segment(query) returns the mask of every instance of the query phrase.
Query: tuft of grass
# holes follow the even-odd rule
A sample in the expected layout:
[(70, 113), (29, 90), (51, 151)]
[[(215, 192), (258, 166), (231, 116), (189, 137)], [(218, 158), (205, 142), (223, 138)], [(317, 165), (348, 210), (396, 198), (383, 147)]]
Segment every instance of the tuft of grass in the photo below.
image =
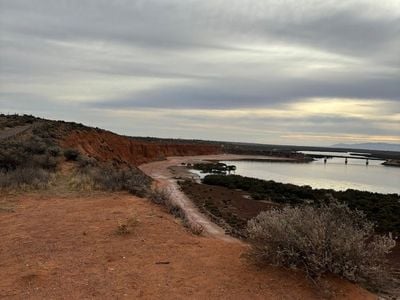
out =
[(125, 221), (123, 222), (120, 221), (117, 227), (116, 232), (119, 235), (126, 235), (132, 233), (135, 229), (138, 226), (139, 222), (138, 218), (136, 216), (132, 216)]
[(89, 191), (97, 190), (96, 185), (93, 179), (90, 175), (86, 174), (78, 173), (74, 174), (68, 178), (68, 186), (73, 190), (90, 192)]

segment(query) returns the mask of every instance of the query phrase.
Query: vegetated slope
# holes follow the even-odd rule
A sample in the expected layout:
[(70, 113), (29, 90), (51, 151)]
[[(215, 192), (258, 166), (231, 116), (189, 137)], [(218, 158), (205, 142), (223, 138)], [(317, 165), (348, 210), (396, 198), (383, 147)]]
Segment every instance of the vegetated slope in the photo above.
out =
[(200, 155), (217, 154), (222, 152), (220, 147), (216, 145), (203, 144), (197, 143), (193, 144), (185, 143), (148, 142), (136, 140), (132, 138), (115, 134), (107, 131), (91, 129), (83, 131), (79, 130), (73, 131), (61, 141), (61, 145), (66, 148), (75, 148), (87, 155), (103, 161), (112, 161), (125, 164), (134, 165), (138, 165), (157, 160), (162, 160), (169, 156)]
[(181, 141), (174, 143), (168, 143), (161, 139), (150, 142), (144, 140), (121, 136), (101, 129), (88, 127), (81, 124), (69, 122), (48, 120), (26, 115), (0, 115), (0, 189), (19, 190), (24, 187), (38, 189), (47, 188), (49, 184), (62, 169), (65, 162), (72, 163), (72, 171), (68, 175), (68, 182), (71, 187), (80, 189), (127, 190), (136, 195), (146, 195), (151, 179), (136, 167), (140, 164), (150, 161), (163, 159), (168, 156), (218, 153), (219, 146), (212, 145), (203, 145), (199, 142), (185, 143)]
[(62, 149), (74, 148), (78, 150), (84, 155), (91, 157), (104, 162), (112, 162), (134, 166), (144, 163), (156, 160), (161, 160), (168, 156), (197, 155), (217, 154), (222, 152), (221, 146), (217, 143), (209, 143), (197, 141), (190, 142), (181, 140), (173, 141), (167, 141), (163, 139), (152, 139), (148, 141), (144, 138), (133, 138), (116, 134), (102, 129), (89, 127), (79, 123), (48, 120), (28, 115), (0, 115), (0, 138), (2, 132), (8, 138), (13, 138), (12, 133), (18, 134), (23, 129), (26, 135), (35, 136), (39, 137), (43, 140), (47, 140), (60, 145)]

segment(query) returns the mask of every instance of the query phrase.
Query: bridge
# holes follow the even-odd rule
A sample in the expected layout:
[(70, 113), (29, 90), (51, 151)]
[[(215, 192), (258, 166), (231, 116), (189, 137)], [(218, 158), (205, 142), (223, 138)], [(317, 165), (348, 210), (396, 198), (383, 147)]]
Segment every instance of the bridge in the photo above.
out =
[(344, 163), (346, 164), (348, 163), (348, 159), (352, 159), (365, 160), (366, 165), (370, 164), (369, 163), (369, 160), (384, 160), (376, 157), (356, 156), (349, 156), (331, 155), (322, 155), (316, 154), (318, 155), (307, 155), (313, 158), (323, 158), (325, 164), (327, 163), (327, 159), (330, 158), (342, 158), (344, 159)]
[(314, 158), (336, 158), (351, 159), (368, 160), (383, 160), (381, 161), (385, 160), (380, 158), (374, 157), (365, 157), (347, 156), (330, 155), (326, 156), (323, 155), (319, 156), (318, 154), (318, 157), (314, 155), (311, 156)]

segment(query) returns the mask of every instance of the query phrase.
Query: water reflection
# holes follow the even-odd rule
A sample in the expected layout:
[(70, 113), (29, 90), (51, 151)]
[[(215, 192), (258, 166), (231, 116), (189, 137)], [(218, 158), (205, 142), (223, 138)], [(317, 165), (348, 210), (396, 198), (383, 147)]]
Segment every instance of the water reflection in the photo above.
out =
[(400, 168), (381, 166), (382, 161), (376, 160), (370, 160), (368, 165), (365, 164), (365, 160), (348, 158), (347, 165), (344, 158), (330, 158), (325, 165), (322, 158), (313, 162), (305, 164), (287, 163), (280, 163), (241, 161), (223, 161), (227, 164), (233, 164), (237, 166), (236, 174), (268, 180), (299, 185), (308, 185), (315, 188), (329, 188), (337, 190), (355, 189), (383, 193), (396, 193), (400, 194)]

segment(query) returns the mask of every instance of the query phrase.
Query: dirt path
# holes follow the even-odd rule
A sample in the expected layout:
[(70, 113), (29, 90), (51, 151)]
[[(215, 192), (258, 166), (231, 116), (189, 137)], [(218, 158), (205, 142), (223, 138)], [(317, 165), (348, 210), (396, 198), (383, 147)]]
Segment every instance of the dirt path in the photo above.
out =
[(204, 234), (227, 241), (237, 241), (237, 240), (225, 234), (223, 229), (206, 218), (180, 189), (174, 174), (171, 172), (170, 167), (177, 166), (184, 162), (191, 161), (197, 157), (171, 157), (164, 161), (159, 161), (146, 164), (139, 166), (142, 171), (157, 181), (160, 186), (168, 191), (173, 202), (175, 204), (181, 207), (185, 212), (188, 219), (192, 222), (197, 223), (202, 225), (204, 229)]
[[(316, 288), (299, 273), (272, 267), (258, 268), (242, 257), (247, 249), (245, 245), (238, 243), (229, 243), (214, 238), (200, 237), (190, 234), (177, 219), (167, 213), (162, 207), (145, 200), (123, 193), (103, 193), (83, 195), (48, 195), (43, 194), (23, 194), (12, 199), (16, 205), (15, 212), (0, 212), (0, 299), (7, 299), (281, 299), (322, 299), (330, 295), (332, 299), (364, 300), (377, 299), (373, 295), (343, 280), (333, 279), (327, 281), (323, 288)], [(139, 221), (131, 234), (120, 236), (115, 233), (119, 222), (123, 222), (133, 216)], [(326, 287), (330, 287), (330, 294), (323, 293)]]
[(141, 165), (139, 167), (142, 171), (156, 180), (161, 185), (170, 192), (172, 201), (176, 204), (183, 208), (190, 220), (203, 226), (205, 230), (205, 234), (222, 240), (234, 242), (234, 241), (239, 242), (238, 240), (226, 234), (223, 229), (211, 221), (201, 213), (188, 197), (180, 190), (176, 177), (187, 176), (184, 171), (179, 174), (171, 171), (171, 167), (178, 166), (184, 163), (195, 163), (214, 160), (225, 160), (260, 159), (273, 160), (287, 160), (286, 158), (262, 156), (241, 155), (227, 154), (222, 154), (220, 155), (188, 156), (180, 157), (170, 157), (165, 160), (153, 162)]
[(24, 132), (27, 130), (32, 126), (30, 125), (26, 125), (24, 126), (19, 126), (8, 129), (2, 130), (0, 130), (0, 140), (8, 138)]

